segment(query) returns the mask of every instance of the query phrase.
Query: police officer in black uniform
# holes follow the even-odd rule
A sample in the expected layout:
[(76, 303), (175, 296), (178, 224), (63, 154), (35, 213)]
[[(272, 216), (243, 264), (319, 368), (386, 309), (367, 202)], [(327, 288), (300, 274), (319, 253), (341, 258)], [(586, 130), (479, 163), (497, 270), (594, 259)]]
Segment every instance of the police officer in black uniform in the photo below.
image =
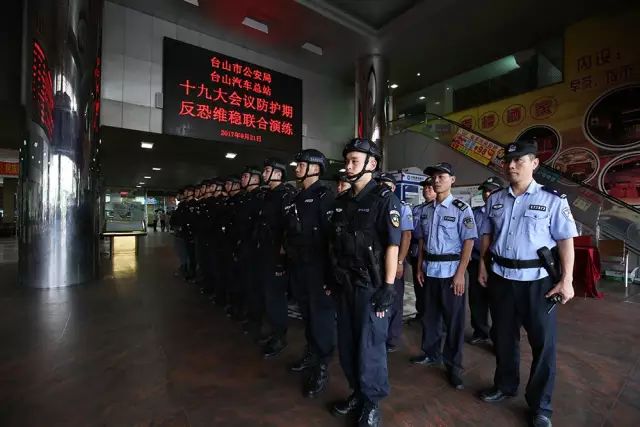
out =
[(239, 302), (237, 287), (234, 287), (234, 274), (235, 264), (233, 258), (233, 249), (236, 242), (235, 229), (235, 222), (238, 205), (243, 193), (241, 187), (240, 179), (236, 176), (230, 176), (225, 179), (224, 188), (226, 195), (220, 208), (220, 212), (216, 224), (216, 232), (220, 242), (217, 246), (221, 275), (221, 282), (218, 288), (217, 295), (217, 301), (219, 305), (223, 305), (227, 316), (231, 317), (235, 307)]
[(332, 265), (336, 280), (329, 292), (337, 294), (338, 337), (340, 362), (353, 392), (349, 398), (332, 406), (336, 416), (360, 413), (359, 426), (380, 426), (381, 418), (378, 402), (389, 394), (386, 344), (389, 320), (388, 311), (394, 300), (393, 287), (397, 268), (400, 239), (400, 202), (388, 187), (377, 184), (372, 178), (383, 155), (376, 144), (366, 139), (353, 139), (343, 149), (347, 175), (352, 184), (351, 189), (337, 197), (331, 220), (331, 243)]
[(192, 186), (188, 186), (185, 190), (185, 198), (183, 202), (185, 209), (180, 216), (180, 234), (184, 242), (187, 261), (185, 273), (185, 279), (188, 281), (193, 281), (195, 277), (197, 265), (194, 236), (194, 230), (196, 221), (197, 201), (194, 195), (196, 187)]
[(211, 192), (208, 191), (210, 180), (206, 179), (199, 184), (199, 192), (200, 196), (197, 201), (194, 229), (194, 236), (196, 252), (196, 256), (199, 273), (198, 283), (201, 285), (200, 290), (202, 293), (207, 292), (211, 275), (209, 269), (211, 264), (207, 262), (209, 239), (207, 235), (208, 221), (208, 212), (207, 210), (208, 204), (207, 200), (211, 197)]
[(335, 198), (333, 192), (319, 180), (327, 166), (327, 160), (323, 153), (314, 149), (305, 149), (297, 154), (295, 159), (297, 163), (295, 172), (296, 180), (301, 183), (303, 188), (288, 208), (288, 222), (286, 248), (290, 267), (293, 295), (301, 311), (305, 327), (306, 349), (302, 358), (289, 367), (291, 371), (296, 372), (312, 369), (311, 375), (304, 381), (303, 395), (310, 398), (316, 397), (325, 390), (329, 378), (328, 371), (328, 364), (335, 348), (335, 304), (332, 297), (326, 294), (324, 288), (328, 278), (328, 247), (329, 217)]
[(185, 189), (181, 188), (176, 195), (176, 199), (178, 205), (172, 214), (170, 220), (170, 226), (174, 234), (174, 247), (179, 259), (179, 268), (174, 274), (175, 277), (183, 277), (186, 275), (187, 267), (186, 245), (182, 234), (181, 227), (182, 219), (187, 205), (184, 203), (185, 197)]
[(252, 334), (255, 339), (260, 339), (259, 335), (261, 327), (263, 314), (263, 294), (256, 284), (255, 273), (251, 266), (257, 259), (255, 240), (256, 223), (263, 200), (263, 191), (260, 189), (262, 170), (255, 166), (247, 166), (241, 177), (241, 186), (244, 191), (239, 199), (235, 216), (233, 230), (234, 238), (233, 249), (235, 270), (237, 303), (236, 304), (236, 320), (242, 321), (244, 334)]
[(207, 181), (206, 196), (201, 213), (201, 220), (202, 238), (204, 241), (205, 251), (203, 270), (205, 277), (205, 281), (201, 289), (201, 293), (209, 295), (213, 299), (219, 276), (219, 265), (217, 261), (217, 257), (216, 246), (218, 243), (216, 239), (215, 229), (216, 219), (218, 215), (221, 202), (221, 192), (222, 184), (217, 177)]
[(263, 192), (263, 200), (257, 219), (257, 235), (255, 240), (257, 256), (256, 263), (255, 286), (263, 292), (264, 299), (265, 315), (270, 331), (261, 341), (266, 344), (262, 351), (266, 359), (278, 356), (287, 345), (286, 334), (288, 323), (288, 305), (287, 292), (288, 278), (286, 274), (286, 260), (284, 248), (284, 236), (286, 224), (285, 208), (290, 205), (297, 190), (289, 184), (285, 183), (287, 166), (282, 160), (275, 158), (269, 158), (264, 161), (262, 178), (267, 186), (267, 190)]
[(336, 190), (337, 194), (340, 194), (346, 191), (351, 188), (351, 185), (346, 174), (347, 173), (341, 172), (336, 175), (336, 179), (337, 185)]

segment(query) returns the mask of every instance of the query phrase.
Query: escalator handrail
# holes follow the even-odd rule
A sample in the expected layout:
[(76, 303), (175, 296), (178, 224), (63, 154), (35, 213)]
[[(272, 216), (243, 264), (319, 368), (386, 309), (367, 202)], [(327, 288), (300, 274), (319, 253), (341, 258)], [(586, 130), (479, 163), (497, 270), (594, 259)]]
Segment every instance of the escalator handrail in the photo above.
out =
[[(577, 185), (602, 197), (619, 206), (630, 210), (639, 215), (640, 215), (640, 209), (628, 204), (621, 200), (609, 195), (590, 185), (585, 184), (570, 177), (564, 173), (547, 165), (541, 163), (540, 167), (559, 175)], [(426, 112), (424, 115), (425, 119), (419, 122), (413, 124), (401, 130), (405, 130), (410, 127), (427, 122), (427, 115), (437, 119), (442, 120), (465, 130), (471, 133), (481, 137), (498, 145), (504, 148), (504, 144), (494, 139), (472, 129), (466, 127), (460, 123), (434, 113)], [(419, 115), (410, 115), (400, 119), (393, 120), (386, 123), (391, 123), (401, 121), (411, 117), (421, 116)]]

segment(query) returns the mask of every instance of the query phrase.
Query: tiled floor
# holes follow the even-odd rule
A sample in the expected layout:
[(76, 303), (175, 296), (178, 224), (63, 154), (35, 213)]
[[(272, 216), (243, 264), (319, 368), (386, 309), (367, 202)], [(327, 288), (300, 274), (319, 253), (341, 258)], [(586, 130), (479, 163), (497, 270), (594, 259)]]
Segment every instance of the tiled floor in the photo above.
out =
[[(193, 288), (171, 276), (174, 263), (169, 234), (147, 236), (138, 257), (116, 258), (105, 263), (104, 279), (90, 285), (59, 290), (40, 291), (16, 288), (16, 262), (0, 263), (0, 426), (347, 426), (348, 422), (335, 419), (326, 411), (329, 403), (349, 392), (336, 360), (331, 365), (332, 381), (326, 394), (315, 400), (304, 399), (300, 393), (300, 376), (289, 374), (285, 368), (302, 350), (301, 322), (292, 319), (289, 348), (276, 360), (263, 361), (255, 345), (240, 332), (240, 328), (204, 300)], [(559, 309), (559, 344), (554, 423), (558, 426), (640, 426), (640, 303), (634, 286), (626, 296), (617, 283), (604, 286), (605, 300), (579, 299)], [(383, 402), (385, 426), (526, 426), (523, 396), (495, 405), (482, 404), (474, 394), (491, 383), (495, 361), (488, 348), (465, 347), (466, 391), (453, 391), (447, 384), (442, 370), (410, 366), (407, 359), (419, 349), (419, 328), (407, 326), (402, 349), (389, 357), (391, 396)], [(526, 380), (531, 355), (523, 335), (521, 377)]]

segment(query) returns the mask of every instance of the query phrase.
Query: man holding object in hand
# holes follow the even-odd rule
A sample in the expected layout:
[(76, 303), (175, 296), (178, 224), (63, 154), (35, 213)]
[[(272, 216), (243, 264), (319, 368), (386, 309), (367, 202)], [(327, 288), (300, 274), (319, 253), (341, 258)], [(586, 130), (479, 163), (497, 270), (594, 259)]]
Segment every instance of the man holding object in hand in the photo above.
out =
[[(491, 194), (486, 205), (488, 216), (480, 231), (482, 239), (478, 278), (480, 284), (488, 287), (493, 324), (492, 336), (496, 355), (496, 368), (493, 387), (481, 393), (481, 399), (487, 402), (497, 402), (516, 395), (519, 384), (519, 351), (520, 327), (524, 325), (533, 355), (530, 375), (526, 390), (526, 399), (530, 409), (533, 427), (550, 427), (552, 410), (551, 403), (556, 367), (556, 310), (550, 311), (554, 295), (561, 295), (563, 305), (574, 296), (572, 280), (574, 258), (573, 241), (577, 231), (566, 196), (533, 180), (533, 173), (539, 164), (536, 141), (522, 141), (507, 145), (504, 168), (511, 186)], [(558, 257), (561, 270), (560, 282), (554, 283), (545, 267), (548, 263), (538, 255), (538, 250), (545, 247)]]

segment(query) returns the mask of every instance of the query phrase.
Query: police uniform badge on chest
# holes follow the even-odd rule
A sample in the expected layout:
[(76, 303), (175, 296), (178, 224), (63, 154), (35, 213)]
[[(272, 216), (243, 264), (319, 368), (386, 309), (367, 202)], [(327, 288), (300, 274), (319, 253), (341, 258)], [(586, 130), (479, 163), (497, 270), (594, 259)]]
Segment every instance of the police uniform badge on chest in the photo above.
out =
[(452, 216), (444, 216), (443, 219), (445, 221), (455, 222), (456, 220), (456, 218)]
[(389, 212), (390, 219), (393, 226), (393, 227), (398, 228), (400, 225), (400, 215), (399, 211), (394, 209)]
[(547, 206), (541, 205), (530, 204), (529, 206), (529, 210), (544, 211), (548, 210), (547, 209)]

